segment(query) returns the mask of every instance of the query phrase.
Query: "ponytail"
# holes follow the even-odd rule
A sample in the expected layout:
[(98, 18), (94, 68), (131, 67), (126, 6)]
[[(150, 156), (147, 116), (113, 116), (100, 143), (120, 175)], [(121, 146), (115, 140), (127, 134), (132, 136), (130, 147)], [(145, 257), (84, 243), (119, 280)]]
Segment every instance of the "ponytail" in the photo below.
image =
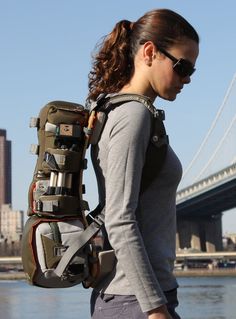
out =
[(141, 45), (148, 41), (152, 41), (154, 44), (158, 45), (164, 49), (168, 49), (170, 47), (183, 41), (187, 38), (194, 40), (197, 43), (199, 43), (199, 37), (197, 33), (190, 23), (177, 13), (168, 9), (159, 9), (148, 12), (134, 23), (126, 20), (119, 21), (113, 30), (104, 40), (99, 51), (95, 57), (92, 65), (92, 69), (89, 75), (89, 88), (88, 103), (92, 100), (96, 100), (100, 93), (115, 93), (120, 91), (130, 80), (134, 71), (134, 58)]
[(122, 20), (116, 24), (112, 32), (107, 36), (105, 38), (102, 43), (99, 51), (96, 55), (93, 62), (92, 69), (89, 75), (89, 92), (88, 100), (91, 101), (96, 99), (100, 93), (113, 93), (117, 92), (130, 80), (133, 70), (133, 59), (131, 51), (130, 37), (131, 35), (133, 24), (132, 22), (126, 20)]

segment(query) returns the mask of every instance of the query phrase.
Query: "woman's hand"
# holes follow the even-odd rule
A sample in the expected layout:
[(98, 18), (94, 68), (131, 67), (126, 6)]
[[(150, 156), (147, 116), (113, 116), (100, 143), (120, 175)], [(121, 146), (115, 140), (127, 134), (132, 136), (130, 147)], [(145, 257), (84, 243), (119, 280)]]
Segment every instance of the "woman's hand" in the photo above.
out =
[(173, 319), (171, 315), (169, 314), (165, 305), (162, 306), (157, 308), (149, 312), (148, 313), (148, 319)]

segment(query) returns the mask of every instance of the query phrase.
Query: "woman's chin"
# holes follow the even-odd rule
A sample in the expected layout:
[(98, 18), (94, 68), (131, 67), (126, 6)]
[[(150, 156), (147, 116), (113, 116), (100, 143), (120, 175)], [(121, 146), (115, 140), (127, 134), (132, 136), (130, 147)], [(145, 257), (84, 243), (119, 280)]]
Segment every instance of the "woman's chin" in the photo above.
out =
[(174, 101), (176, 99), (177, 95), (178, 94), (169, 94), (167, 95), (168, 94), (161, 96), (160, 95), (158, 96), (165, 100), (170, 101)]

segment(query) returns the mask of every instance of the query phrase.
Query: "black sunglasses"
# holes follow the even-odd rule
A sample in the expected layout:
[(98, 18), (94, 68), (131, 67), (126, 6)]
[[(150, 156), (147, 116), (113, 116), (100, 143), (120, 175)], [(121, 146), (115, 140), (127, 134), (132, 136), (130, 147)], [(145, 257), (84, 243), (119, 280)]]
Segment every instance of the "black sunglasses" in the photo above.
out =
[(191, 62), (187, 60), (182, 58), (178, 59), (176, 58), (166, 51), (158, 46), (157, 49), (167, 57), (173, 61), (173, 68), (178, 75), (183, 78), (187, 76), (191, 76), (195, 71), (196, 70)]

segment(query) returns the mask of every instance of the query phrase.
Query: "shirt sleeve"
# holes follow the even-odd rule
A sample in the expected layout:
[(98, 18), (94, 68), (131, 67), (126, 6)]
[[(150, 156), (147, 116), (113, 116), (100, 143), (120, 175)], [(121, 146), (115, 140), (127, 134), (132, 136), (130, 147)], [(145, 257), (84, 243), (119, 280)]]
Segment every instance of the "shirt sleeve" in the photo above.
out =
[(140, 186), (146, 151), (150, 139), (151, 119), (149, 111), (142, 104), (135, 102), (130, 102), (130, 107), (119, 107), (119, 112), (112, 114), (113, 124), (110, 129), (109, 148), (106, 181), (106, 196), (105, 225), (109, 240), (115, 252), (118, 261), (121, 266), (126, 277), (134, 292), (143, 312), (149, 311), (166, 303), (165, 297), (154, 273), (148, 257), (135, 215), (139, 199)]

